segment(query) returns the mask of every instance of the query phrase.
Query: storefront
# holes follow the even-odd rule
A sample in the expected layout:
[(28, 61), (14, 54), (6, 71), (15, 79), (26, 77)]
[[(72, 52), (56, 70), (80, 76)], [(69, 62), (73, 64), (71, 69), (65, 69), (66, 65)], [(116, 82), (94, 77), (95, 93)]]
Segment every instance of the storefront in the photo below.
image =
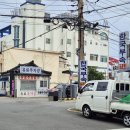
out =
[[(26, 64), (20, 64), (17, 66), (6, 72), (4, 72), (1, 74), (1, 78), (7, 76), (9, 80), (5, 82), (9, 82), (10, 86), (8, 91), (6, 91), (7, 95), (13, 97), (47, 97), (48, 95), (48, 90), (50, 83), (50, 77), (52, 73), (47, 71), (43, 70), (35, 64), (34, 63), (33, 61), (30, 62)], [(8, 87), (7, 85), (6, 87)]]

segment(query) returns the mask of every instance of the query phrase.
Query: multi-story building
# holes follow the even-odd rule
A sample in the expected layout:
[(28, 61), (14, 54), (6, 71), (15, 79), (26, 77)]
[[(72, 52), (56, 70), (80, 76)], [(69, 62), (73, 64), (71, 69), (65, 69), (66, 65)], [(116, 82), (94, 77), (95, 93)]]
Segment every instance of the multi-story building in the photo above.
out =
[[(50, 23), (45, 23), (43, 19), (35, 18), (32, 17), (44, 17), (46, 16), (45, 9), (45, 5), (41, 3), (41, 0), (37, 1), (38, 0), (26, 0), (26, 2), (21, 5), (19, 9), (15, 9), (13, 13), (14, 17), (11, 18), (12, 22), (10, 26), (7, 27), (0, 30), (0, 36), (1, 36), (0, 40), (3, 45), (9, 47), (25, 48), (29, 49), (40, 50), (40, 51), (44, 50), (49, 51), (61, 52), (65, 53), (62, 56), (67, 59), (67, 63), (71, 70), (77, 71), (78, 69), (78, 56), (76, 55), (76, 51), (78, 48), (78, 31), (75, 29), (71, 31), (65, 28), (61, 27), (58, 28), (52, 31), (50, 30), (60, 25), (54, 25), (53, 23), (49, 22)], [(106, 73), (107, 71), (109, 50), (108, 39), (108, 31), (106, 28), (102, 29), (91, 29), (87, 28), (86, 30), (85, 28), (84, 39), (84, 44), (85, 58), (88, 62), (88, 66), (96, 66), (98, 70)], [(7, 32), (11, 35), (5, 36), (4, 37), (4, 32), (6, 30), (10, 30)], [(27, 16), (25, 17), (18, 17), (18, 15), (23, 16)]]

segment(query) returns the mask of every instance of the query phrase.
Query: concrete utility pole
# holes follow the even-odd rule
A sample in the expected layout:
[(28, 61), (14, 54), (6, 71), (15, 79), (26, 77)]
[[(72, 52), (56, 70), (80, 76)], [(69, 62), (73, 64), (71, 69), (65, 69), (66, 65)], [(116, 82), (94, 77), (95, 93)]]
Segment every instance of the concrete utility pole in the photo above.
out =
[(78, 38), (79, 42), (78, 42), (79, 56), (79, 60), (84, 60), (84, 24), (83, 11), (83, 0), (78, 0), (78, 11), (79, 25)]
[(83, 60), (84, 60), (84, 21), (83, 12), (83, 8), (84, 4), (83, 6), (83, 0), (78, 0), (78, 21), (79, 19), (78, 27), (79, 25), (78, 30), (78, 67), (79, 71), (78, 78), (79, 87), (83, 85), (80, 83), (80, 61)]

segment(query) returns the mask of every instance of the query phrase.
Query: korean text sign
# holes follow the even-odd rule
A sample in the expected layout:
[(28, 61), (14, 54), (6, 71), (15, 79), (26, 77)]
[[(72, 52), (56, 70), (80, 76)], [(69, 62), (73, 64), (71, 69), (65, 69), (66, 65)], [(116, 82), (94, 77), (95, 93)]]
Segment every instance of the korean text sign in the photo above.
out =
[(29, 66), (20, 66), (20, 73), (25, 74), (41, 74), (41, 68), (37, 67)]
[(80, 83), (86, 83), (88, 81), (87, 68), (87, 61), (83, 60), (81, 60), (80, 63), (80, 71), (79, 69), (80, 77)]
[(119, 69), (125, 69), (126, 68), (127, 60), (127, 44), (129, 37), (129, 33), (127, 32), (122, 32), (121, 34), (120, 32), (119, 39)]

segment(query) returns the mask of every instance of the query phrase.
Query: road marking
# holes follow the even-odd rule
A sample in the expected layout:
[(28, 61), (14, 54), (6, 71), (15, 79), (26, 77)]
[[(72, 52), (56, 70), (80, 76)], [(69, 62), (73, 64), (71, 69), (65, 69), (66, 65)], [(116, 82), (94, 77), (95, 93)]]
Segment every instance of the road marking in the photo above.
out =
[(67, 111), (78, 113), (82, 113), (82, 112), (74, 108), (68, 108)]
[(110, 130), (130, 130), (130, 128), (121, 128), (119, 129), (107, 129)]

